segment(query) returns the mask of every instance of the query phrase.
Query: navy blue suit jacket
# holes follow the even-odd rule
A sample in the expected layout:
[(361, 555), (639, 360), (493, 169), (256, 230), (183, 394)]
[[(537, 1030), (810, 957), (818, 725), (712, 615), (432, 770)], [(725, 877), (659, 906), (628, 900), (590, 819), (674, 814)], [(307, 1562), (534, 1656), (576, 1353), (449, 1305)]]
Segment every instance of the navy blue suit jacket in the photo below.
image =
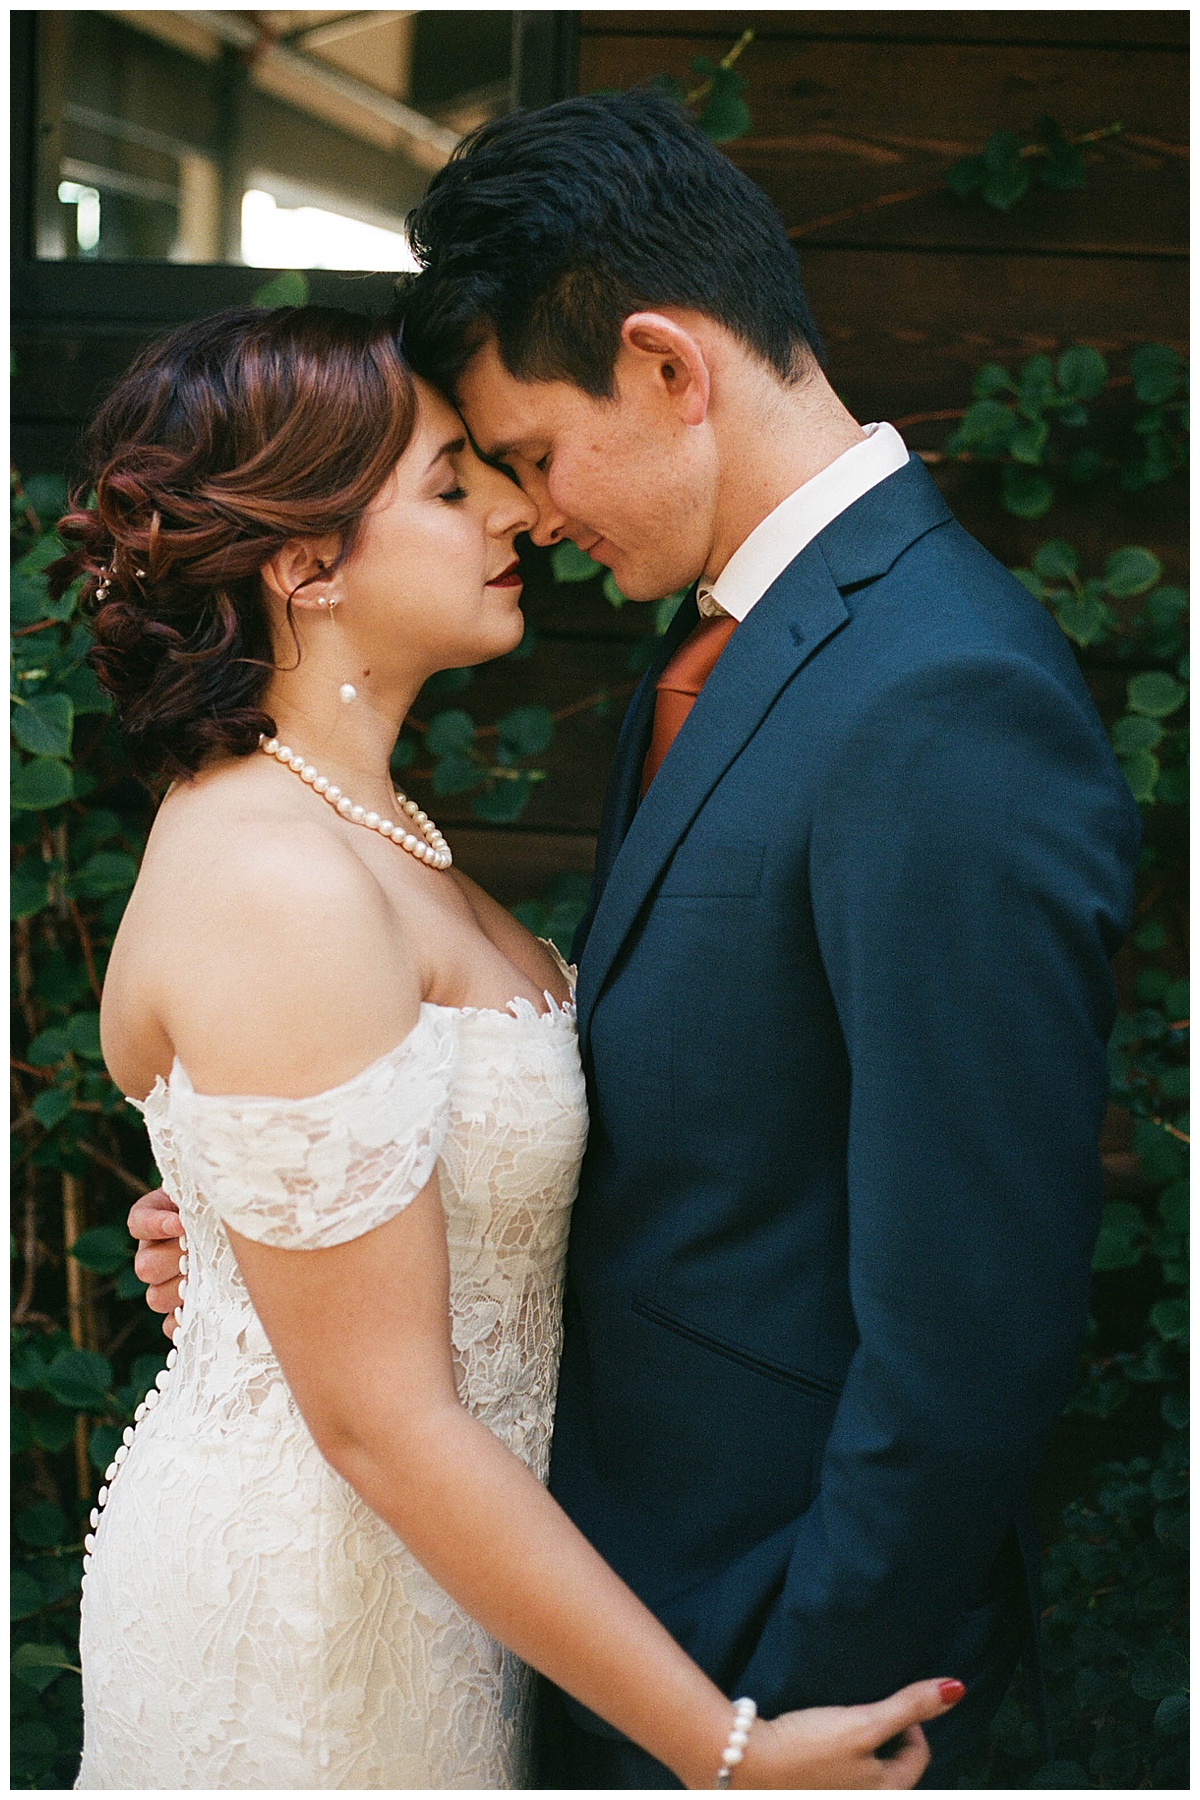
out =
[(658, 671), (698, 617), (688, 598), (628, 711), (610, 784), (590, 913), (577, 939), (579, 1020), (592, 1122), (572, 1228), (551, 1490), (600, 1551), (726, 1691), (751, 1693), (768, 1716), (792, 1705), (870, 1700), (927, 1674), (966, 1674), (995, 1620), (993, 1578), (1001, 1548), (1024, 1523), (1044, 1443), (1073, 1385), (1101, 1195), (1098, 1149), (1114, 1001), (1109, 959), (1127, 926), (1139, 833), (1137, 812), (1064, 636), (1039, 605), (954, 519), (916, 457), (804, 547), (735, 632), (642, 804), (636, 802)]

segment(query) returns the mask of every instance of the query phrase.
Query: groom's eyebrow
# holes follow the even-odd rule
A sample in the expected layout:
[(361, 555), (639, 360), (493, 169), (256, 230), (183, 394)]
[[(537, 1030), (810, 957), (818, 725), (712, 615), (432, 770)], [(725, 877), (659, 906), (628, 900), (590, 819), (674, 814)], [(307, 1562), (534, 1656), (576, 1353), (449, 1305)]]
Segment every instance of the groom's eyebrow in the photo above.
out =
[(430, 460), (425, 473), (429, 472), (439, 460), (447, 456), (451, 456), (460, 453), (466, 446), (466, 435), (459, 435), (458, 437), (443, 444)]

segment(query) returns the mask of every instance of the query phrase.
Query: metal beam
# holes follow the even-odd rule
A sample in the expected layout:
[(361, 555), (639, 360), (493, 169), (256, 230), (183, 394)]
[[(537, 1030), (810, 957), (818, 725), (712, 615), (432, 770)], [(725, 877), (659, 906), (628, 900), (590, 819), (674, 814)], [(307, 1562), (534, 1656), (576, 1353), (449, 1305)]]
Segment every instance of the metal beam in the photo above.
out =
[(226, 10), (184, 10), (181, 15), (215, 33), (222, 41), (238, 49), (255, 51), (258, 57), (309, 81), (375, 115), (410, 139), (447, 160), (461, 139), (459, 135), (353, 76), (332, 67), (305, 53), (274, 41), (238, 13)]

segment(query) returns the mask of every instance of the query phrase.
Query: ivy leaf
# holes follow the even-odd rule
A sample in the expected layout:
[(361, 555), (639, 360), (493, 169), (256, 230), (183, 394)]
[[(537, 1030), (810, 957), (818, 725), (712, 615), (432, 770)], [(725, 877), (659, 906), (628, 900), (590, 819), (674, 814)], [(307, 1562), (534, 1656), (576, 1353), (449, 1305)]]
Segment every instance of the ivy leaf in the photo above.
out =
[(1154, 800), (1156, 787), (1160, 773), (1160, 766), (1157, 758), (1148, 752), (1139, 751), (1120, 759), (1120, 765), (1133, 797), (1140, 804), (1148, 804)]
[(1187, 593), (1180, 588), (1165, 585), (1158, 588), (1147, 597), (1144, 610), (1147, 622), (1154, 630), (1165, 630), (1176, 624), (1187, 611), (1189, 602)]
[(1092, 1264), (1093, 1271), (1102, 1272), (1133, 1267), (1141, 1260), (1146, 1234), (1146, 1221), (1140, 1209), (1129, 1202), (1111, 1202), (1104, 1207), (1101, 1226)]
[(1014, 385), (1008, 371), (996, 362), (981, 365), (972, 382), (972, 396), (977, 399), (996, 398), (1002, 394), (1012, 392)]
[(662, 637), (669, 628), (685, 597), (687, 590), (680, 590), (663, 598), (654, 603), (654, 624), (656, 636)]
[(459, 708), (437, 713), (430, 722), (425, 737), (427, 750), (435, 757), (443, 757), (453, 753), (464, 754), (470, 750), (474, 744), (476, 733), (475, 723), (469, 714)]
[(1078, 556), (1073, 547), (1063, 539), (1053, 539), (1041, 544), (1032, 557), (1032, 566), (1036, 573), (1045, 580), (1068, 580), (1078, 573)]
[(390, 768), (393, 774), (399, 774), (412, 765), (416, 757), (416, 747), (410, 738), (401, 737), (397, 741), (392, 751), (390, 759)]
[(134, 1248), (133, 1241), (121, 1225), (112, 1224), (92, 1228), (82, 1233), (70, 1248), (69, 1254), (86, 1269), (104, 1276), (114, 1275), (130, 1261)]
[(252, 305), (271, 308), (280, 307), (299, 307), (309, 304), (310, 286), (307, 276), (299, 271), (285, 271), (275, 275), (252, 294)]
[(1011, 465), (1004, 468), (1002, 478), (1002, 498), (1006, 510), (1018, 517), (1035, 521), (1048, 512), (1054, 501), (1054, 488), (1045, 476), (1032, 468)]
[(1145, 593), (1157, 584), (1162, 575), (1162, 564), (1153, 553), (1143, 548), (1127, 547), (1113, 552), (1106, 561), (1102, 578), (1107, 591), (1113, 598), (1129, 598)]
[(1048, 1763), (1039, 1768), (1029, 1780), (1029, 1787), (1034, 1788), (1069, 1790), (1087, 1789), (1091, 1784), (1087, 1773), (1078, 1762), (1058, 1760)]
[(1016, 423), (1016, 415), (1013, 408), (993, 399), (985, 399), (976, 402), (966, 410), (955, 437), (963, 448), (976, 448), (983, 454), (999, 454), (1005, 450)]
[(1018, 390), (1022, 406), (1030, 414), (1037, 416), (1054, 397), (1054, 368), (1049, 356), (1038, 355), (1029, 359), (1022, 367), (1018, 376)]
[(32, 1643), (27, 1643), (19, 1646), (13, 1654), (11, 1664), (12, 1673), (17, 1680), (41, 1693), (65, 1670), (75, 1667), (68, 1654), (61, 1646)]
[[(1187, 1301), (1176, 1296), (1157, 1301), (1150, 1311), (1150, 1321), (1154, 1328), (1165, 1341), (1180, 1343), (1185, 1342), (1189, 1332), (1189, 1310)], [(1154, 1696), (1144, 1695), (1147, 1699)]]
[(65, 694), (53, 692), (36, 695), (25, 704), (15, 708), (11, 723), (13, 736), (23, 749), (36, 756), (66, 757), (70, 751), (74, 717), (73, 703)]
[(1139, 1656), (1134, 1663), (1129, 1682), (1135, 1694), (1146, 1700), (1157, 1701), (1187, 1692), (1189, 1683), (1189, 1666), (1187, 1656), (1180, 1650), (1167, 1644)]
[(1024, 196), (1030, 185), (1031, 173), (1026, 159), (1022, 158), (1020, 141), (1013, 132), (998, 131), (989, 138), (983, 151), (984, 175), (982, 192), (985, 202), (997, 210), (1008, 211)]
[(44, 868), (27, 858), (12, 870), (10, 878), (10, 917), (15, 920), (33, 916), (44, 908), (49, 902), (49, 880)]
[(1172, 675), (1164, 671), (1145, 671), (1130, 679), (1127, 689), (1129, 707), (1133, 712), (1158, 719), (1169, 717), (1182, 706), (1187, 697), (1187, 689)]
[(40, 1500), (16, 1514), (14, 1521), (15, 1533), (21, 1541), (35, 1548), (53, 1548), (69, 1540), (70, 1526), (66, 1515), (56, 1503), (46, 1500)]
[(605, 566), (595, 561), (569, 539), (556, 546), (550, 557), (552, 574), (556, 582), (567, 584), (587, 581), (603, 571)]
[(74, 1435), (74, 1418), (57, 1407), (53, 1412), (36, 1415), (31, 1421), (31, 1435), (37, 1445), (53, 1454), (60, 1454), (71, 1441)]
[(114, 709), (112, 697), (102, 690), (94, 671), (84, 662), (64, 672), (59, 678), (60, 689), (71, 699), (75, 715), (94, 714), (111, 714)]
[(526, 807), (531, 790), (531, 784), (527, 775), (522, 773), (517, 779), (498, 781), (494, 786), (475, 796), (472, 801), (472, 813), (478, 819), (487, 823), (506, 824), (515, 821)]
[(71, 1113), (74, 1102), (73, 1090), (69, 1087), (56, 1086), (36, 1095), (31, 1104), (31, 1112), (45, 1130), (50, 1131)]
[(99, 1471), (105, 1470), (111, 1462), (116, 1450), (122, 1439), (122, 1429), (117, 1425), (102, 1424), (94, 1427), (88, 1438), (88, 1459), (92, 1466)]
[(1108, 376), (1108, 366), (1102, 354), (1092, 347), (1080, 345), (1068, 349), (1059, 357), (1055, 371), (1059, 389), (1068, 399), (1078, 401), (1096, 398), (1104, 389)]
[(607, 571), (602, 584), (602, 591), (611, 606), (617, 611), (626, 604), (626, 597), (619, 588), (611, 571)]
[(126, 893), (132, 888), (137, 876), (137, 865), (133, 858), (123, 852), (99, 851), (92, 855), (68, 882), (67, 891), (74, 898), (102, 898), (115, 893)]
[(46, 1601), (40, 1585), (26, 1572), (18, 1569), (10, 1573), (10, 1618), (15, 1621), (29, 1617), (40, 1610)]
[(541, 754), (548, 749), (554, 738), (555, 730), (553, 718), (548, 708), (540, 705), (528, 705), (514, 709), (498, 722), (498, 730), (501, 742), (511, 748), (516, 755), (522, 758)]
[(475, 760), (455, 751), (441, 758), (434, 766), (431, 784), (436, 795), (442, 797), (467, 792), (479, 786), (484, 778), (484, 771)]
[(1037, 174), (1041, 184), (1056, 191), (1082, 188), (1085, 182), (1085, 166), (1082, 151), (1070, 142), (1061, 126), (1052, 118), (1043, 116), (1036, 122), (1037, 139), (1047, 152), (1045, 158), (1039, 160)]
[(131, 1263), (117, 1271), (114, 1290), (117, 1298), (125, 1300), (142, 1298), (146, 1290), (146, 1286), (135, 1273)]
[(1118, 720), (1112, 729), (1111, 737), (1114, 748), (1118, 754), (1127, 756), (1139, 751), (1152, 751), (1163, 737), (1163, 726), (1156, 720), (1148, 717), (1127, 714)]
[(1043, 602), (1047, 599), (1046, 589), (1042, 580), (1033, 570), (1018, 567), (1011, 568), (1009, 572), (1017, 579), (1036, 600)]
[(1190, 1703), (1188, 1695), (1180, 1693), (1167, 1695), (1159, 1703), (1153, 1720), (1154, 1731), (1161, 1736), (1179, 1736), (1187, 1733), (1190, 1719)]
[(713, 143), (724, 143), (746, 134), (751, 128), (751, 115), (741, 95), (746, 84), (744, 78), (734, 70), (718, 66), (712, 70), (710, 92), (696, 122)]
[(1042, 453), (1048, 440), (1050, 428), (1046, 421), (1040, 419), (1019, 426), (1011, 435), (1008, 446), (1010, 455), (1021, 463), (1035, 465), (1040, 464)]
[(1151, 344), (1138, 347), (1130, 357), (1130, 370), (1136, 397), (1145, 404), (1154, 405), (1164, 404), (1172, 398), (1178, 389), (1184, 373), (1183, 360), (1176, 351), (1165, 345)]
[(11, 779), (10, 802), (14, 809), (33, 811), (48, 810), (61, 804), (71, 798), (73, 790), (71, 769), (63, 762), (46, 756), (39, 756), (32, 760), (14, 767)]
[(65, 1029), (68, 1042), (72, 1051), (81, 1056), (93, 1060), (100, 1060), (102, 1056), (99, 1033), (99, 1013), (94, 1011), (77, 1014), (68, 1019)]
[(95, 1352), (75, 1349), (59, 1353), (50, 1364), (45, 1383), (47, 1390), (62, 1404), (78, 1410), (96, 1410), (103, 1407), (113, 1383), (113, 1373), (109, 1360)]
[(36, 1067), (52, 1067), (64, 1059), (70, 1049), (67, 1033), (63, 1026), (52, 1025), (39, 1032), (30, 1043), (24, 1058)]
[(1190, 1015), (1190, 982), (1186, 979), (1180, 979), (1171, 983), (1163, 997), (1162, 1008), (1168, 1020), (1188, 1019)]
[(1107, 608), (1092, 594), (1086, 593), (1082, 596), (1069, 595), (1055, 603), (1054, 610), (1057, 621), (1066, 635), (1083, 647), (1098, 642), (1107, 634), (1111, 624), (1111, 616)]
[(474, 670), (468, 667), (447, 669), (435, 672), (424, 684), (421, 695), (431, 698), (442, 698), (463, 690), (473, 682)]

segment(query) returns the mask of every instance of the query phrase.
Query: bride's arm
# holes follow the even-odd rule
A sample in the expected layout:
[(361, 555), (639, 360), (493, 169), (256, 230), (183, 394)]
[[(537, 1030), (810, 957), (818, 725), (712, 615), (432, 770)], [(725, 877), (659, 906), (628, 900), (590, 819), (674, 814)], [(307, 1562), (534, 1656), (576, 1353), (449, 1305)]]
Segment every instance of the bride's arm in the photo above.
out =
[[(360, 1236), (328, 1248), (275, 1248), (229, 1230), (252, 1300), (314, 1438), (328, 1460), (410, 1548), (444, 1589), (499, 1640), (670, 1768), (689, 1786), (713, 1786), (731, 1724), (731, 1704), (593, 1549), (527, 1468), (459, 1403), (452, 1361), (445, 1226), (435, 1175), (404, 1210)], [(421, 987), (402, 923), (360, 863), (327, 865), (317, 846), (266, 880), (260, 841), (242, 893), (233, 893), (226, 867), (219, 911), (201, 905), (186, 930), (187, 957), (173, 958), (163, 1023), (199, 1094), (318, 1095), (343, 1082), (408, 1036), (420, 1017)], [(875, 1706), (799, 1713), (755, 1727), (734, 1785), (782, 1787), (909, 1787), (929, 1758), (916, 1722), (946, 1711), (931, 1681)], [(893, 1760), (876, 1760), (872, 1749), (908, 1728), (904, 1748)]]
[[(730, 1703), (600, 1557), (528, 1469), (459, 1403), (451, 1360), (447, 1255), (443, 1216), (435, 1176), (417, 1199), (390, 1223), (335, 1249), (279, 1251), (230, 1233), (252, 1299), (314, 1438), (328, 1461), (393, 1529), (445, 1590), (495, 1637), (666, 1765), (689, 1787), (713, 1787), (731, 1724)], [(944, 1710), (933, 1683), (922, 1683), (890, 1705), (795, 1714), (754, 1728), (734, 1786), (823, 1788), (913, 1785), (928, 1757), (915, 1736), (895, 1761), (877, 1761), (870, 1753), (895, 1732)]]

